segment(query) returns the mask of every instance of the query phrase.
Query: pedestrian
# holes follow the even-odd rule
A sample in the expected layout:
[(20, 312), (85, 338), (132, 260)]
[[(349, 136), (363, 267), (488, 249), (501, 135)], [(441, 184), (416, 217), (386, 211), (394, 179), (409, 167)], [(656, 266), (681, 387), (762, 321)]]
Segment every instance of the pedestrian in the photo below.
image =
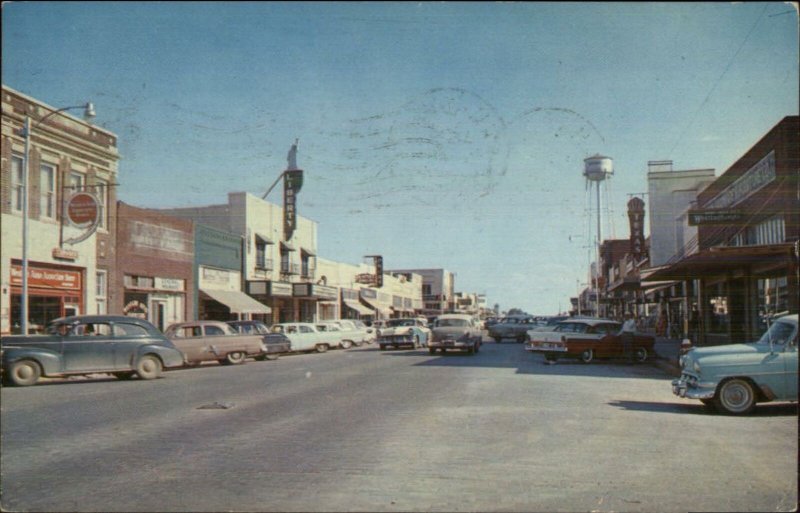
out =
[(697, 344), (699, 335), (699, 313), (697, 307), (693, 305), (690, 315), (688, 323), (689, 332), (688, 334), (691, 341), (695, 344)]
[(657, 320), (656, 327), (656, 335), (660, 337), (666, 336), (667, 320), (666, 311), (663, 309), (661, 309)]
[(625, 321), (622, 326), (620, 336), (623, 348), (623, 356), (630, 360), (633, 356), (632, 350), (636, 329), (636, 323), (631, 313), (625, 313)]

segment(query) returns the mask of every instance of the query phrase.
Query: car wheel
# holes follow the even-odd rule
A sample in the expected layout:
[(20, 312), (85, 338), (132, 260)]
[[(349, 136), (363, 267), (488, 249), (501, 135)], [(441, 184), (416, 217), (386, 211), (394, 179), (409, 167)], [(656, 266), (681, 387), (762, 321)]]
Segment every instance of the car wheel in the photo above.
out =
[(246, 355), (244, 352), (240, 352), (236, 351), (237, 352), (232, 352), (227, 354), (225, 358), (225, 363), (233, 365), (240, 364), (244, 363), (246, 359)]
[(125, 372), (116, 372), (112, 374), (118, 379), (121, 380), (128, 380), (132, 379), (135, 374), (135, 372), (131, 371), (127, 371)]
[(341, 347), (343, 349), (349, 349), (353, 345), (351, 341), (347, 340), (343, 341), (342, 340)]
[(648, 356), (648, 351), (643, 347), (638, 347), (634, 352), (634, 357), (635, 361), (641, 363), (646, 361)]
[(324, 353), (328, 351), (329, 347), (327, 344), (318, 344), (315, 349), (319, 353)]
[(136, 367), (136, 372), (139, 377), (144, 380), (155, 379), (160, 376), (162, 369), (161, 361), (153, 355), (144, 355), (139, 361)]
[(275, 353), (271, 353), (273, 354), (265, 354), (263, 360), (274, 361), (279, 359), (279, 355)]
[(756, 401), (756, 393), (752, 385), (748, 381), (741, 379), (731, 379), (722, 384), (714, 398), (714, 405), (720, 410), (730, 414), (744, 414), (748, 413), (754, 408)]
[(38, 381), (41, 376), (41, 368), (34, 360), (21, 360), (13, 363), (4, 378), (5, 383), (17, 386), (28, 386), (33, 385)]
[(580, 358), (583, 363), (589, 363), (593, 360), (594, 356), (593, 351), (592, 349), (587, 349), (581, 353)]

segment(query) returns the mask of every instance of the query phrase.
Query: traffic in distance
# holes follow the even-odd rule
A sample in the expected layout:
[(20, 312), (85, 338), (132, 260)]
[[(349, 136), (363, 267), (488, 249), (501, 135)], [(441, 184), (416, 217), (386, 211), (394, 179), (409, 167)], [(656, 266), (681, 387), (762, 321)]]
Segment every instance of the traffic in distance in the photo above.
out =
[[(148, 321), (132, 317), (107, 315), (87, 315), (59, 318), (49, 323), (45, 335), (5, 336), (0, 341), (2, 384), (9, 386), (30, 386), (45, 378), (109, 374), (123, 380), (137, 377), (144, 380), (159, 378), (167, 370), (198, 366), (209, 361), (223, 365), (240, 365), (251, 359), (262, 361), (293, 353), (345, 350), (375, 343), (382, 350), (394, 349), (426, 350), (431, 354), (455, 351), (473, 356), (479, 353), (485, 334), (499, 344), (511, 340), (523, 344), (521, 349), (542, 358), (543, 363), (552, 365), (563, 359), (575, 359), (586, 364), (608, 359), (638, 364), (655, 358), (654, 336), (637, 332), (632, 324), (602, 318), (513, 316), (482, 320), (467, 314), (444, 314), (434, 318), (412, 317), (377, 321), (369, 325), (355, 319), (279, 323), (269, 326), (259, 321), (196, 321), (173, 324), (162, 333)], [(682, 398), (699, 400), (708, 407), (729, 414), (748, 414), (759, 403), (775, 401), (797, 402), (798, 396), (798, 314), (777, 317), (757, 342), (696, 348), (686, 339), (679, 363), (682, 375), (670, 383), (672, 393)]]

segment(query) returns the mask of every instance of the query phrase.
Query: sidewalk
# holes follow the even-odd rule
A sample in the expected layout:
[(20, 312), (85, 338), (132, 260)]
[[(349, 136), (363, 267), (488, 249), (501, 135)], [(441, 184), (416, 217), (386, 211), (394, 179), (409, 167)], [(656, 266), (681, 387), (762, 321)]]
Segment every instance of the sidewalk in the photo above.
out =
[(662, 337), (656, 337), (654, 346), (655, 356), (653, 360), (656, 366), (674, 376), (680, 376), (681, 372), (678, 363), (678, 359), (680, 351), (681, 340)]

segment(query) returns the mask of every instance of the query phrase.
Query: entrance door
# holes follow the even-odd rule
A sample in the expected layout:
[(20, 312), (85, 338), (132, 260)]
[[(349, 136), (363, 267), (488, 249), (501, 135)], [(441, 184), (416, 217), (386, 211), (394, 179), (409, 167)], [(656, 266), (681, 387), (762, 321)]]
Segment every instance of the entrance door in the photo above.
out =
[(154, 301), (151, 310), (153, 314), (153, 318), (152, 322), (157, 329), (163, 333), (166, 327), (165, 325), (166, 313), (166, 303), (162, 301)]

